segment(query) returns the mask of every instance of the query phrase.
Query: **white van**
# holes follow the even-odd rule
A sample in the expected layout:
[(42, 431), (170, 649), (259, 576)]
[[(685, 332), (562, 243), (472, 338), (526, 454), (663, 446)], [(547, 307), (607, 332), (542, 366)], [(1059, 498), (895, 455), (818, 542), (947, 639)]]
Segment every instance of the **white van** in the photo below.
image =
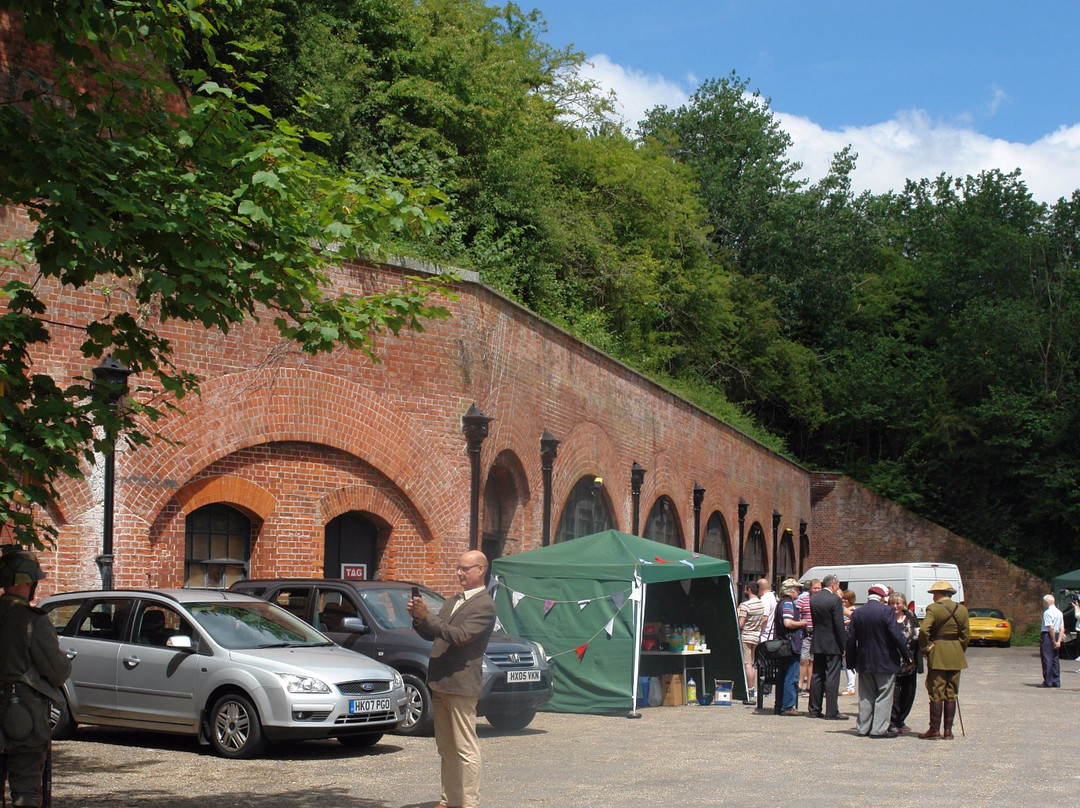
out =
[(823, 579), (826, 575), (833, 574), (839, 578), (842, 588), (855, 592), (856, 604), (866, 603), (868, 588), (878, 582), (904, 594), (908, 601), (909, 607), (920, 620), (925, 616), (926, 606), (934, 600), (927, 590), (936, 580), (947, 580), (956, 590), (956, 594), (952, 596), (955, 602), (963, 602), (965, 598), (962, 581), (958, 568), (955, 564), (924, 562), (816, 566), (807, 570), (799, 579), (804, 583), (814, 579)]

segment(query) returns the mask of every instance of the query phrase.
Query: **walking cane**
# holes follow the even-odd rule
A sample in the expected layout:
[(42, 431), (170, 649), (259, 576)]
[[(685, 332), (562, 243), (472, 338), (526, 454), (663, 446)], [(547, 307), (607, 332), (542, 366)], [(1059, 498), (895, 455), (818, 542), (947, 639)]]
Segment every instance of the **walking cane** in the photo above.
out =
[(960, 705), (958, 697), (955, 699), (957, 707), (957, 716), (961, 729), (962, 737), (966, 737), (966, 733), (964, 727)]

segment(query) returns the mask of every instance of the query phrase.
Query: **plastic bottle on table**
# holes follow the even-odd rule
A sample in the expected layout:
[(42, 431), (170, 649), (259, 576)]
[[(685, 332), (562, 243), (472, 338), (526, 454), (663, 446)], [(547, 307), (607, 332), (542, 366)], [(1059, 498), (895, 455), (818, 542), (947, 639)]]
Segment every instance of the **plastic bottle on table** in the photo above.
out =
[(689, 705), (697, 705), (697, 690), (695, 681), (693, 677), (689, 677), (687, 685), (687, 699)]

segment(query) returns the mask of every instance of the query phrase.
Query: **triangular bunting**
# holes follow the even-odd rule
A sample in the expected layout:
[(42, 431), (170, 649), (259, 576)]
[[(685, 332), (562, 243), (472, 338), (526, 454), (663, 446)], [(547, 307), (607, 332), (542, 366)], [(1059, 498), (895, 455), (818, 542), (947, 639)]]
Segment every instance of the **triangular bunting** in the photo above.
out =
[(544, 614), (546, 615), (552, 609), (555, 604), (555, 600), (544, 600)]
[(503, 631), (503, 627), (500, 620), (497, 616), (494, 627), (494, 631), (499, 632)]
[(609, 638), (612, 636), (613, 630), (614, 621), (614, 617), (612, 617), (605, 626), (606, 633)]
[(591, 601), (586, 599), (578, 601), (579, 609), (582, 610), (588, 606)]
[(621, 610), (626, 597), (625, 592), (617, 592), (612, 595), (612, 600), (617, 610)]
[(585, 643), (575, 649), (577, 655), (580, 661), (582, 659), (587, 649), (588, 643)]
[(695, 569), (695, 564), (688, 559), (680, 559), (680, 563), (683, 563), (691, 569)]
[(668, 563), (668, 561), (659, 557), (655, 557), (655, 561), (658, 563), (664, 564)]
[(511, 595), (512, 605), (515, 608), (524, 596), (521, 592), (513, 591)]

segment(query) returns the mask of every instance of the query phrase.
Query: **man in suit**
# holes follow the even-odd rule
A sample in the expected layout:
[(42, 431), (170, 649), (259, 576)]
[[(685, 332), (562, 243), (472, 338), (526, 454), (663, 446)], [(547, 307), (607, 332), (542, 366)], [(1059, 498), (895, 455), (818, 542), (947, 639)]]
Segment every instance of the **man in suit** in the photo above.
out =
[[(840, 714), (838, 708), (841, 660), (846, 644), (842, 602), (837, 593), (840, 587), (837, 575), (829, 574), (822, 579), (822, 588), (819, 592), (812, 594), (809, 601), (813, 628), (811, 651), (814, 656), (808, 707), (808, 716), (833, 720), (846, 720), (847, 716)], [(821, 712), (824, 700), (825, 712)]]
[[(967, 667), (965, 652), (970, 640), (969, 616), (966, 607), (950, 600), (956, 589), (947, 581), (939, 579), (927, 590), (933, 597), (934, 602), (928, 606), (920, 629), (919, 640), (920, 649), (927, 657), (926, 685), (930, 700), (930, 725), (927, 731), (918, 735), (923, 739), (953, 739), (953, 724), (957, 708), (958, 690), (961, 670)], [(944, 716), (944, 733), (939, 731)]]
[(441, 759), (442, 798), (436, 808), (479, 808), (479, 793), (481, 756), (475, 727), (477, 702), (482, 691), (482, 658), (496, 621), (496, 608), (484, 585), (488, 561), (482, 552), (474, 550), (461, 554), (455, 571), (463, 593), (446, 601), (438, 615), (431, 614), (421, 598), (412, 599), (408, 607), (416, 631), (424, 638), (432, 641), (427, 684), (431, 691), (436, 745)]
[(890, 733), (894, 685), (902, 663), (908, 663), (906, 641), (897, 621), (895, 610), (884, 602), (889, 592), (883, 584), (875, 584), (869, 588), (867, 603), (854, 611), (851, 618), (851, 629), (847, 644), (848, 665), (858, 671), (859, 711), (856, 726), (857, 733), (862, 736), (893, 737), (899, 735), (899, 730)]

